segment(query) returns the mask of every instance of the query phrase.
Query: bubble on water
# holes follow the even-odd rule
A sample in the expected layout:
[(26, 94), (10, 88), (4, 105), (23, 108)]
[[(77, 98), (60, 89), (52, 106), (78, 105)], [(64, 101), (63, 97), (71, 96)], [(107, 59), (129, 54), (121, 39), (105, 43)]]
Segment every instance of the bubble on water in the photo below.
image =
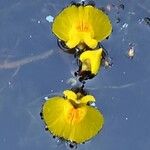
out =
[(88, 5), (95, 6), (95, 1), (94, 0), (90, 0), (88, 3)]
[(129, 48), (129, 49), (127, 53), (128, 56), (131, 60), (135, 55), (135, 51), (133, 47)]
[(124, 23), (121, 28), (121, 30), (126, 29), (128, 26), (128, 24), (126, 23)]
[(32, 37), (32, 35), (29, 35), (30, 40)]
[(120, 4), (119, 6), (118, 4), (118, 9), (120, 9), (124, 10), (125, 7), (124, 4)]
[(120, 23), (121, 20), (118, 16), (116, 19), (116, 23)]
[(107, 69), (111, 67), (112, 67), (113, 63), (112, 64), (112, 59), (109, 57), (106, 58), (102, 61), (102, 65)]
[(45, 127), (45, 131), (48, 131), (48, 127), (46, 125)]
[(107, 4), (106, 9), (106, 10), (110, 12), (112, 9), (112, 5), (111, 4)]
[(89, 106), (95, 107), (97, 105), (93, 102), (89, 104), (91, 105)]
[(46, 19), (49, 23), (53, 22), (54, 19), (55, 18), (50, 15), (46, 17)]
[(129, 11), (128, 14), (131, 15), (135, 15), (135, 12), (133, 11)]
[(47, 100), (50, 99), (46, 96), (45, 98), (44, 96), (44, 100)]
[(43, 121), (43, 114), (44, 113), (40, 112), (40, 116)]
[(67, 142), (66, 141), (66, 146), (68, 150), (73, 150), (77, 149), (77, 143), (73, 142), (69, 142), (71, 141)]
[(145, 17), (144, 20), (144, 21), (146, 24), (146, 25), (150, 26), (150, 18), (149, 17)]
[(85, 0), (80, 0), (80, 3), (85, 2)]
[(53, 91), (55, 90), (50, 90), (51, 93), (55, 92)]
[(130, 44), (129, 42), (129, 48), (127, 52), (127, 54), (128, 58), (132, 59), (135, 55), (135, 48), (136, 44), (131, 42)]
[(77, 81), (76, 78), (72, 77), (67, 80), (67, 84), (71, 84), (71, 86), (76, 86), (77, 85)]

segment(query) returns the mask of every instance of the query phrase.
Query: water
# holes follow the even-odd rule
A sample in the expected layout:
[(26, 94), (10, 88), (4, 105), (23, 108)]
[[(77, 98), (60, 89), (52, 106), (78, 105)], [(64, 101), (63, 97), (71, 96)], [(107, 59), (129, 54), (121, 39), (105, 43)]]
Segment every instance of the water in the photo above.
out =
[[(40, 118), (40, 110), (45, 96), (56, 93), (61, 93), (63, 90), (71, 87), (70, 83), (67, 82), (72, 76), (71, 72), (74, 68), (73, 56), (62, 52), (58, 47), (55, 38), (50, 29), (51, 24), (45, 18), (50, 15), (53, 17), (63, 8), (71, 2), (68, 0), (62, 0), (58, 2), (54, 0), (40, 0), (34, 1), (12, 0), (0, 0), (0, 63), (0, 117), (1, 121), (0, 126), (0, 148), (6, 150), (37, 150), (48, 149), (52, 150), (61, 149), (67, 149), (64, 143), (58, 144), (49, 133), (44, 130), (44, 125)], [(145, 18), (150, 16), (150, 5), (149, 0), (131, 0), (130, 2), (126, 0), (122, 1), (113, 0), (96, 0), (97, 7), (107, 6), (107, 11), (112, 21), (113, 27), (113, 32), (110, 38), (102, 43), (107, 50), (113, 62), (112, 68), (108, 69), (102, 68), (100, 73), (94, 79), (87, 82), (86, 87), (94, 94), (97, 99), (96, 105), (102, 110), (105, 118), (105, 124), (102, 132), (91, 141), (78, 147), (79, 150), (114, 150), (118, 149), (125, 150), (149, 150), (150, 144), (150, 121), (149, 117), (150, 111), (149, 91), (150, 87), (150, 69), (149, 65), (150, 59), (150, 54), (149, 50), (150, 42), (150, 27)], [(132, 60), (127, 56), (128, 50), (134, 45), (135, 55)]]

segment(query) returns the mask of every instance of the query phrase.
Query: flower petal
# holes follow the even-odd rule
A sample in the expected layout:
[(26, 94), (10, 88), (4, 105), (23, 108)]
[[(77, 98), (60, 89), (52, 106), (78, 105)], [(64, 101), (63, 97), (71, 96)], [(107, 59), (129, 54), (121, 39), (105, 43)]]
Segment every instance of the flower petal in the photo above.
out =
[(85, 17), (91, 25), (94, 31), (94, 39), (95, 39), (100, 42), (105, 39), (111, 34), (112, 30), (112, 26), (109, 18), (108, 15), (107, 15), (101, 10), (92, 6), (85, 6), (84, 11), (85, 9), (85, 15), (84, 15)]
[(65, 90), (63, 93), (66, 98), (66, 99), (76, 101), (77, 100), (77, 96), (76, 93), (75, 93), (71, 90)]
[(78, 45), (80, 41), (78, 37), (76, 36), (75, 36), (71, 38), (66, 42), (66, 44), (69, 48), (73, 48), (77, 46)]
[(97, 46), (98, 42), (97, 40), (93, 39), (89, 36), (84, 36), (84, 41), (87, 46), (93, 49)]
[(89, 102), (95, 102), (95, 100), (94, 96), (90, 95), (87, 95), (81, 98), (81, 103), (87, 104)]
[(46, 101), (43, 106), (43, 110), (42, 111), (44, 120), (50, 132), (56, 136), (61, 137), (67, 140), (73, 141), (77, 143), (82, 143), (90, 139), (95, 136), (102, 127), (104, 122), (104, 119), (102, 115), (99, 110), (90, 106), (85, 105), (81, 106), (78, 108), (74, 108), (72, 104), (68, 101), (60, 97), (53, 97)]
[(111, 34), (112, 30), (112, 26), (109, 19), (108, 15), (107, 15), (101, 10), (89, 5), (85, 6), (79, 6), (71, 5), (62, 10), (55, 18), (52, 26), (52, 30), (55, 35), (60, 39), (64, 41), (69, 48), (73, 48), (77, 46), (79, 44), (84, 43), (89, 47), (93, 49), (97, 46), (98, 42), (100, 42), (105, 39)]
[(99, 71), (102, 57), (102, 51), (103, 51), (101, 47), (100, 49), (94, 50), (88, 50), (84, 52), (80, 55), (80, 58), (79, 58), (82, 64), (82, 70), (80, 71), (91, 71), (92, 74), (96, 75), (98, 72)]
[(54, 19), (54, 21), (52, 25), (52, 30), (55, 35), (60, 39), (66, 42), (67, 41), (69, 40), (69, 33), (71, 29), (74, 22), (76, 22), (77, 18), (78, 20), (78, 14), (77, 16), (78, 10), (78, 8), (76, 6), (72, 5), (73, 6), (69, 6), (62, 10)]

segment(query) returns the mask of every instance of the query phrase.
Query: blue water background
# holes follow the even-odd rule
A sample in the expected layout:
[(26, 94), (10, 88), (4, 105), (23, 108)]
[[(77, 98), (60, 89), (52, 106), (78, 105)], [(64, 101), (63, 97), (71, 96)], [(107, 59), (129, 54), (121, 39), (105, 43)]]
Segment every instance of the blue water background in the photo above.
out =
[[(68, 0), (17, 0), (0, 0), (0, 89), (0, 150), (51, 150), (66, 149), (65, 144), (59, 144), (51, 137), (49, 133), (44, 131), (44, 125), (40, 118), (39, 114), (44, 97), (50, 94), (61, 93), (63, 90), (72, 87), (66, 81), (72, 77), (71, 71), (73, 70), (74, 62), (72, 56), (63, 52), (58, 48), (56, 40), (50, 29), (51, 24), (45, 19), (48, 15), (55, 16), (59, 11), (71, 2)], [(97, 0), (95, 4), (99, 7), (115, 4), (115, 6), (108, 13), (112, 21), (113, 27), (113, 32), (110, 38), (102, 43), (109, 53), (113, 62), (113, 67), (109, 69), (102, 68), (100, 73), (94, 79), (87, 82), (86, 86), (97, 99), (96, 103), (97, 107), (101, 110), (105, 118), (105, 124), (101, 133), (97, 135), (94, 139), (87, 143), (79, 146), (79, 150), (150, 150), (150, 91), (150, 39), (150, 26), (144, 22), (144, 17), (150, 17), (150, 4), (149, 0), (124, 0), (120, 1), (114, 0)], [(132, 60), (127, 57), (127, 52), (130, 47), (130, 42), (135, 47), (135, 56)], [(118, 7), (120, 4), (124, 4), (124, 10)], [(120, 22), (116, 23), (119, 16)]]

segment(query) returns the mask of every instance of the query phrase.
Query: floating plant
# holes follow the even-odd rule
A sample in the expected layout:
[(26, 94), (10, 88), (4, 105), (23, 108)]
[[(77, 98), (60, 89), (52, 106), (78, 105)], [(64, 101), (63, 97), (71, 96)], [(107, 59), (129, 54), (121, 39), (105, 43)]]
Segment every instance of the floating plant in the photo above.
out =
[(91, 79), (97, 75), (100, 69), (101, 65), (108, 66), (110, 65), (108, 54), (100, 42), (108, 38), (112, 31), (112, 27), (111, 22), (107, 14), (103, 10), (96, 8), (94, 3), (85, 3), (85, 1), (81, 1), (81, 3), (72, 3), (61, 11), (54, 19), (52, 25), (52, 31), (58, 39), (58, 46), (66, 52), (74, 54), (78, 66), (78, 70), (74, 73), (77, 78), (81, 83), (82, 85), (78, 87), (74, 88), (72, 86), (71, 90), (65, 90), (62, 95), (58, 95), (47, 98), (46, 101), (44, 101), (41, 112), (41, 117), (44, 122), (46, 127), (45, 129), (50, 132), (53, 136), (58, 138), (67, 142), (70, 147), (72, 148), (77, 146), (77, 144), (82, 144), (96, 136), (98, 132), (102, 129), (104, 123), (104, 119), (101, 111), (97, 108), (95, 104), (96, 100), (94, 96), (88, 93), (84, 88), (87, 79)]
[(103, 125), (104, 121), (103, 115), (101, 113), (97, 108), (90, 105), (91, 103), (95, 102), (95, 99), (93, 95), (87, 94), (82, 90), (66, 90), (63, 92), (63, 96), (57, 96), (51, 97), (47, 100), (45, 102), (42, 109), (41, 114), (42, 117), (46, 125), (46, 130), (49, 130), (54, 136), (59, 137), (68, 141), (74, 142), (78, 144), (80, 144), (86, 141), (91, 139), (93, 137), (99, 132)]

